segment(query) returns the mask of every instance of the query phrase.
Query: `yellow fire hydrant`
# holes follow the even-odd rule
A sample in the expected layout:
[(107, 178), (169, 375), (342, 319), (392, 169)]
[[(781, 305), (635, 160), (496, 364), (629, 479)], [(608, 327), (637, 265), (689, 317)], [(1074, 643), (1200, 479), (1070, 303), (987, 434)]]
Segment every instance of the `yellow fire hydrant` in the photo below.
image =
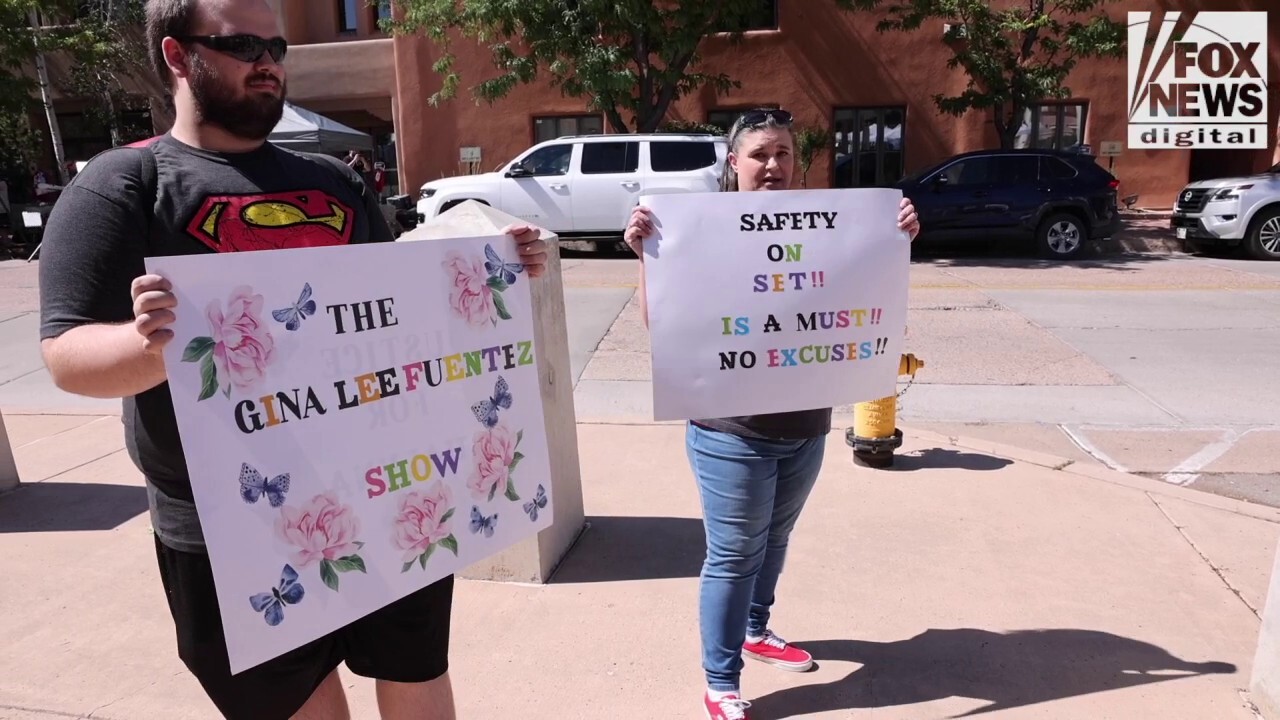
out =
[[(903, 434), (896, 426), (896, 395), (856, 404), (854, 427), (846, 431), (846, 443), (852, 447), (855, 465), (881, 469), (891, 467), (894, 461), (894, 451), (901, 446)], [(903, 354), (900, 360), (899, 375), (908, 375), (913, 378), (918, 370), (924, 367), (924, 362), (911, 354)]]

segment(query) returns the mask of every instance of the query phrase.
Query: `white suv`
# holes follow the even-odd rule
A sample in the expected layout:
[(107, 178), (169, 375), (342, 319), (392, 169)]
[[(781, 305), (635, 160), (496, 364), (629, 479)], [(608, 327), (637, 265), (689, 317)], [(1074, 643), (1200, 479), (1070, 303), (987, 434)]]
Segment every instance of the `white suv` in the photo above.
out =
[(711, 135), (663, 134), (626, 134), (562, 137), (533, 146), (496, 172), (439, 179), (422, 185), (417, 208), (420, 223), (466, 200), (479, 201), (552, 231), (567, 239), (618, 239), (641, 194), (708, 192), (717, 190), (727, 150), (725, 138)]
[(1205, 243), (1236, 245), (1243, 243), (1253, 257), (1264, 260), (1280, 260), (1280, 163), (1255, 176), (1222, 178), (1191, 183), (1178, 194), (1171, 223), (1179, 239), (1190, 239)]

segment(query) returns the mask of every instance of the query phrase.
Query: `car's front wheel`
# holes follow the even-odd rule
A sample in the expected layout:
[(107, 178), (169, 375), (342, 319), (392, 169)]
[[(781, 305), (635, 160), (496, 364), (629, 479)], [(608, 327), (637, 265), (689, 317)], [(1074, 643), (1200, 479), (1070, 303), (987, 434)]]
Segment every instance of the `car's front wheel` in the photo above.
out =
[(1249, 229), (1246, 242), (1249, 253), (1255, 258), (1261, 260), (1280, 260), (1280, 208), (1271, 208), (1258, 213), (1252, 222)]
[(1042, 255), (1058, 259), (1068, 259), (1076, 257), (1083, 251), (1087, 235), (1084, 223), (1077, 216), (1067, 213), (1058, 213), (1049, 216), (1041, 222), (1037, 230), (1037, 242)]

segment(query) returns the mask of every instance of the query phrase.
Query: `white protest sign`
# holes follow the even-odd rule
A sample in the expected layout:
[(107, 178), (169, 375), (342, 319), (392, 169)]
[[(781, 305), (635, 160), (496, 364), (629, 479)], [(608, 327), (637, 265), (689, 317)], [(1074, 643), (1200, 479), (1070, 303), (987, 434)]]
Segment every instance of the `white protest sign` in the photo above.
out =
[(179, 303), (165, 364), (202, 528), (210, 555), (233, 674), (318, 638), (549, 526), (553, 517), (548, 455), (534, 346), (533, 312), (528, 275), (517, 265), (514, 241), (506, 235), (481, 238), (150, 258), (146, 268), (171, 280)]
[(896, 227), (902, 193), (887, 189), (736, 192), (647, 196), (639, 201), (653, 211), (656, 230), (643, 245), (653, 371), (655, 420), (705, 419), (825, 408), (894, 395), (905, 330), (910, 255), (908, 235)]

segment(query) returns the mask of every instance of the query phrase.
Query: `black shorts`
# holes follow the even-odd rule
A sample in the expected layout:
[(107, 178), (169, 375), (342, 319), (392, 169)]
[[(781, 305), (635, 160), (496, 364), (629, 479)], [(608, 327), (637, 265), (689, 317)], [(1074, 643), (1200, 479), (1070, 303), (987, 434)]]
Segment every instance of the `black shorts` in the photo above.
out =
[(439, 678), (447, 672), (453, 580), (451, 575), (321, 638), (236, 675), (231, 675), (209, 555), (181, 552), (155, 540), (160, 574), (176, 629), (178, 654), (220, 711), (229, 720), (286, 720), (298, 711), (325, 678), (343, 661), (355, 675), (404, 683), (424, 682)]

